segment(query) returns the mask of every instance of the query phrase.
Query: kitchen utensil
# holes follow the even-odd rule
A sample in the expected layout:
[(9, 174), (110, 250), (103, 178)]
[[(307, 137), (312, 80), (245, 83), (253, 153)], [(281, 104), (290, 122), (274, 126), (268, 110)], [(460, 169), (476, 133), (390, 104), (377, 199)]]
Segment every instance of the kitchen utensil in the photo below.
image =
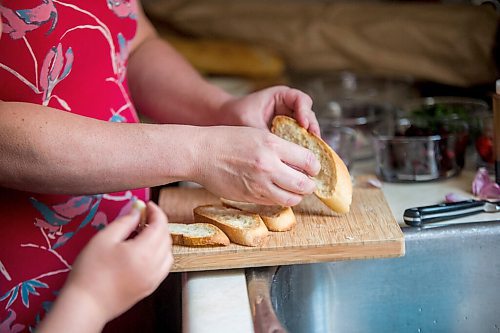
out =
[[(197, 271), (307, 263), (366, 258), (389, 257), (396, 257), (404, 254), (404, 240), (402, 232), (393, 215), (381, 190), (375, 187), (354, 187), (353, 200), (350, 213), (343, 215), (338, 215), (330, 210), (314, 196), (307, 196), (298, 206), (292, 207), (298, 223), (290, 232), (272, 232), (265, 244), (259, 247), (247, 247), (235, 244), (221, 247), (189, 247), (174, 245), (173, 250), (175, 260), (172, 272)], [(170, 222), (183, 222), (188, 223), (193, 221), (193, 208), (203, 204), (220, 204), (220, 199), (201, 188), (165, 188), (160, 191), (159, 205), (167, 214)]]
[(476, 214), (484, 212), (492, 213), (500, 211), (500, 206), (499, 202), (491, 202), (484, 200), (474, 200), (468, 200), (452, 203), (445, 203), (427, 206), (417, 207), (406, 209), (403, 215), (404, 222), (411, 226), (419, 227), (425, 224), (457, 218)]

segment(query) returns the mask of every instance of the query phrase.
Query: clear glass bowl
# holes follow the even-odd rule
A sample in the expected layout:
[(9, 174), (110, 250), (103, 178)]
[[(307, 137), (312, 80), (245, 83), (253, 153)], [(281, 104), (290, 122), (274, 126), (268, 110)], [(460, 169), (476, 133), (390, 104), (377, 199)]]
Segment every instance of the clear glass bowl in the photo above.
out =
[(328, 127), (332, 128), (339, 127), (351, 127), (355, 132), (355, 138), (354, 149), (351, 155), (353, 160), (363, 160), (373, 158), (374, 154), (371, 142), (371, 133), (375, 126), (381, 121), (388, 111), (387, 108), (373, 103), (358, 101), (330, 101), (328, 105), (328, 110), (318, 114), (318, 121), (321, 127)]
[(386, 121), (375, 128), (373, 139), (376, 161), (376, 172), (384, 181), (393, 182), (411, 182), (428, 181), (448, 178), (459, 174), (464, 166), (468, 136), (468, 125), (464, 120), (456, 119), (443, 121), (436, 129), (433, 123), (424, 123), (420, 120), (417, 122), (410, 118), (398, 118), (393, 121)]
[(323, 126), (321, 129), (321, 134), (322, 138), (339, 156), (343, 160), (349, 170), (352, 166), (353, 160), (353, 153), (355, 149), (356, 139), (356, 132), (354, 129), (347, 127)]
[(404, 101), (419, 96), (413, 85), (413, 80), (408, 77), (397, 78), (358, 74), (350, 72), (337, 72), (335, 73), (326, 73), (292, 78), (292, 85), (308, 93), (313, 98), (313, 106), (321, 126), (352, 127), (356, 132), (356, 139), (355, 148), (352, 154), (352, 160), (361, 160), (373, 158), (374, 154), (371, 139), (372, 129), (387, 116), (392, 116)]

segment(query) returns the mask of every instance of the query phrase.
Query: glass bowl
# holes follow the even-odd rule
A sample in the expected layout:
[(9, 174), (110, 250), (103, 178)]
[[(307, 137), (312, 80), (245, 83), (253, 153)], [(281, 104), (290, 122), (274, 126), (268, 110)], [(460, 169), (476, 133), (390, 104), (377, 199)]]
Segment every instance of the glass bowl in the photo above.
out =
[(323, 126), (321, 129), (321, 135), (323, 140), (336, 152), (346, 165), (348, 169), (351, 169), (353, 161), (353, 151), (355, 151), (356, 137), (356, 131), (349, 127)]
[(387, 121), (377, 126), (373, 132), (373, 140), (376, 162), (376, 171), (379, 177), (385, 181), (392, 182), (411, 182), (428, 181), (448, 178), (459, 174), (465, 163), (465, 157), (468, 138), (468, 124), (462, 119), (448, 119), (439, 123), (427, 122), (420, 119), (415, 120), (410, 117), (402, 117), (391, 121)]
[(355, 140), (352, 155), (352, 160), (365, 160), (373, 157), (374, 155), (371, 139), (371, 133), (374, 128), (383, 118), (386, 114), (387, 108), (373, 103), (357, 101), (329, 101), (327, 111), (320, 112), (317, 119), (322, 128), (327, 127), (333, 128), (337, 127), (351, 127), (355, 134)]
[(350, 72), (338, 72), (299, 77), (295, 77), (292, 81), (292, 85), (308, 93), (313, 99), (313, 106), (321, 126), (352, 127), (356, 132), (356, 139), (355, 148), (352, 154), (352, 160), (361, 160), (373, 158), (374, 154), (371, 139), (372, 129), (387, 116), (391, 116), (403, 101), (418, 96), (415, 89), (411, 78), (396, 78), (358, 74)]

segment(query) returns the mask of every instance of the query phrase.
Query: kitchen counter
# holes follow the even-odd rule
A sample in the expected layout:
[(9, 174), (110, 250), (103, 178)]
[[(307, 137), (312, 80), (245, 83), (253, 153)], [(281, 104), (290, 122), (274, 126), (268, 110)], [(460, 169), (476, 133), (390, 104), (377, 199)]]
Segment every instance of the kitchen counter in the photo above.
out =
[[(244, 270), (234, 270), (199, 272), (183, 274), (183, 332), (187, 333), (234, 332), (254, 332), (250, 308), (248, 300)], [(452, 192), (470, 197), (470, 189), (474, 175), (474, 171), (463, 171), (460, 176), (441, 181), (412, 184), (383, 183), (382, 188), (393, 214), (400, 225), (405, 227), (402, 217), (404, 210), (410, 207), (434, 204), (443, 201), (446, 194)], [(456, 219), (455, 222), (483, 221), (496, 219), (500, 220), (500, 213), (483, 213), (478, 215)], [(372, 173), (373, 167), (370, 162), (366, 164), (358, 164), (352, 172), (353, 175)]]

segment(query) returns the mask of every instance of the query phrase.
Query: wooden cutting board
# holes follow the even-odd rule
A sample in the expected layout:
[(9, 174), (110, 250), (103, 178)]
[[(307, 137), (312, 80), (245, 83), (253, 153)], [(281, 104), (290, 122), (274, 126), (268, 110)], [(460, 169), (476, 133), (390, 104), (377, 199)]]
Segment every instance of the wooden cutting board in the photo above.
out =
[[(315, 196), (308, 196), (297, 206), (293, 208), (298, 223), (293, 230), (285, 232), (272, 232), (265, 245), (258, 247), (247, 247), (231, 243), (225, 247), (189, 247), (174, 245), (173, 250), (175, 261), (172, 271), (177, 272), (210, 270), (266, 266), (311, 263), (344, 260), (404, 256), (404, 236), (391, 211), (381, 190), (370, 186), (365, 183), (354, 188), (351, 212), (345, 215), (339, 215), (331, 211)], [(220, 203), (216, 197), (203, 188), (162, 188), (159, 199), (159, 205), (167, 214), (170, 222), (181, 222), (188, 223), (193, 221), (193, 208), (199, 205)]]

